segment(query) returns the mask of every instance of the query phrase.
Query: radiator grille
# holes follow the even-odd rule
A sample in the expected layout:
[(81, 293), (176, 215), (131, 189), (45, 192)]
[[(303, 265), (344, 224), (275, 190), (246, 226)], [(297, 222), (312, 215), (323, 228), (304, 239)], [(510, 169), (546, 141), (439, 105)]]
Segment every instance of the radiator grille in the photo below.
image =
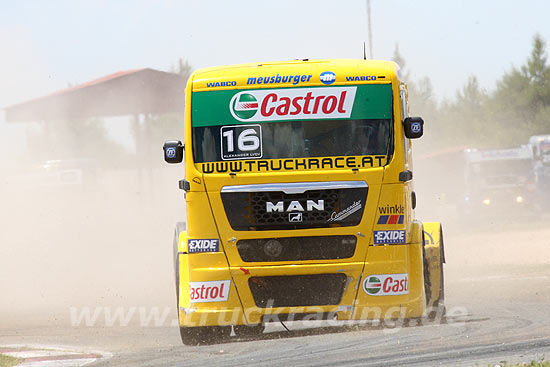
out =
[(319, 260), (342, 259), (349, 258), (353, 256), (355, 252), (357, 238), (351, 234), (346, 236), (326, 236), (304, 237), (278, 238), (256, 239), (241, 240), (237, 242), (237, 249), (243, 261), (248, 262), (266, 262), (289, 261)]
[(352, 226), (360, 224), (368, 192), (368, 187), (357, 188), (311, 190), (297, 194), (288, 194), (281, 191), (237, 192), (222, 192), (221, 195), (227, 217), (232, 228), (236, 230), (271, 230)]
[(327, 305), (337, 305), (340, 303), (347, 277), (345, 274), (315, 274), (313, 275), (283, 276), (259, 277), (251, 277), (248, 283), (255, 302), (256, 306), (261, 308), (276, 307), (320, 306)]

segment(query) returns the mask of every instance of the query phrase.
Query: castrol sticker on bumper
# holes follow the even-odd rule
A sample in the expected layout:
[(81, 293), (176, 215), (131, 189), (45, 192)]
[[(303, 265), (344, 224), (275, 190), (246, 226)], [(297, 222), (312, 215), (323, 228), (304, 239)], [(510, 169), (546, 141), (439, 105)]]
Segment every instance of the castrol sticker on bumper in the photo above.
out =
[(370, 275), (365, 278), (363, 282), (363, 289), (368, 295), (377, 296), (402, 295), (409, 293), (408, 273), (402, 274), (392, 274)]
[(220, 281), (194, 282), (190, 282), (190, 301), (195, 303), (206, 302), (218, 302), (227, 301), (230, 289), (231, 280), (224, 280)]

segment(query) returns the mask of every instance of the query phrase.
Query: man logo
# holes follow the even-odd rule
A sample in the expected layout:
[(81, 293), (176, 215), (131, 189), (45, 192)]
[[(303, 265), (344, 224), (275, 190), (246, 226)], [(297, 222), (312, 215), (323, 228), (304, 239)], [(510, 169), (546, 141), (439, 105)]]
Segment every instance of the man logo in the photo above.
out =
[(230, 104), (232, 114), (241, 119), (248, 119), (252, 117), (257, 113), (259, 105), (257, 99), (253, 95), (246, 93), (241, 93), (234, 96)]
[(333, 83), (336, 79), (336, 75), (332, 72), (328, 71), (326, 71), (320, 74), (320, 78), (321, 82), (327, 85), (329, 85)]
[(289, 213), (289, 222), (294, 222), (294, 223), (298, 222), (302, 222), (303, 221), (303, 217), (302, 213)]
[(305, 204), (305, 210), (303, 204), (298, 201), (290, 201), (285, 211), (284, 201), (279, 201), (275, 204), (271, 202), (266, 202), (266, 213), (275, 212), (285, 212), (283, 211), (290, 212), (297, 211), (301, 212), (306, 211), (315, 211), (313, 210), (324, 211), (324, 200), (322, 199), (317, 201), (312, 200), (308, 200)]

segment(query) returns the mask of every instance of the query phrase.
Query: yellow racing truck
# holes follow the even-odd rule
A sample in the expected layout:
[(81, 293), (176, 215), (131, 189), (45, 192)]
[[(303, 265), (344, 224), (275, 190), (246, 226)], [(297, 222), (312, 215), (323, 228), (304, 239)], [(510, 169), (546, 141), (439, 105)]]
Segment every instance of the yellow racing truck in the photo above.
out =
[(411, 140), (423, 135), (423, 119), (408, 116), (407, 87), (399, 78), (398, 66), (392, 62), (365, 60), (306, 60), (248, 64), (202, 69), (193, 73), (186, 86), (185, 141), (167, 141), (164, 146), (164, 158), (169, 163), (185, 162), (185, 178), (178, 182), (186, 197), (186, 221), (176, 225), (174, 244), (177, 301), (181, 336), (184, 344), (207, 342), (230, 336), (231, 327), (237, 336), (250, 336), (262, 333), (266, 322), (292, 320), (374, 320), (431, 317), (444, 313), (443, 266), (444, 260), (443, 237), (440, 223), (422, 223), (415, 218), (416, 197), (413, 188)]

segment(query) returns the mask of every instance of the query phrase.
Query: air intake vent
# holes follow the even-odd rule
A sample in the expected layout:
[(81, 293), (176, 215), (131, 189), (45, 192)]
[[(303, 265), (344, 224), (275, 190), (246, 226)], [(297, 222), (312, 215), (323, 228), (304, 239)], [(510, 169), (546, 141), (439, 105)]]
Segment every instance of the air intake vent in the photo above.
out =
[(274, 307), (320, 306), (327, 305), (339, 305), (347, 277), (345, 274), (316, 274), (314, 275), (284, 276), (260, 277), (251, 277), (248, 282), (256, 305), (261, 308)]
[(352, 235), (346, 236), (326, 236), (304, 237), (276, 238), (241, 240), (237, 242), (237, 249), (243, 261), (248, 262), (267, 262), (290, 261), (320, 260), (343, 259), (353, 257), (356, 246), (356, 237)]

